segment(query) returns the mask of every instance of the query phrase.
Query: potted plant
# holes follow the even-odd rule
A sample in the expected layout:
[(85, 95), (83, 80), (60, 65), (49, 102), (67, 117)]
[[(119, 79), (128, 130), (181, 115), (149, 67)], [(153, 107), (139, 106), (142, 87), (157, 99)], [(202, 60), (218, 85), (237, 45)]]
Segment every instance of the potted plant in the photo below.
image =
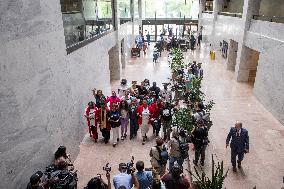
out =
[(187, 170), (190, 174), (192, 176), (197, 180), (193, 183), (194, 185), (194, 189), (222, 189), (224, 182), (225, 178), (227, 177), (228, 171), (227, 169), (225, 172), (223, 162), (224, 161), (215, 163), (212, 153), (212, 164), (211, 177), (207, 176), (205, 172), (201, 169), (201, 173), (199, 173), (195, 166), (194, 169), (195, 174), (188, 170)]

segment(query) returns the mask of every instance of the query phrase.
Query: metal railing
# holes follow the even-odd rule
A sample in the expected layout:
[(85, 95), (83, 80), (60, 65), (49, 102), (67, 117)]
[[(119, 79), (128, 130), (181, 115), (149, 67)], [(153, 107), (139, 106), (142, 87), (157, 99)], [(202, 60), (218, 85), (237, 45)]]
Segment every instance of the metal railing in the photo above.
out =
[(242, 17), (242, 13), (238, 13), (224, 12), (219, 12), (218, 15), (229, 16), (233, 17), (237, 17), (241, 18)]
[(273, 16), (257, 15), (253, 15), (253, 19), (258, 20), (273, 22), (280, 23), (284, 23), (284, 17)]
[(66, 48), (67, 54), (69, 54), (74, 51), (89, 44), (94, 41), (109, 34), (114, 31), (113, 27), (112, 29), (110, 29), (104, 32), (99, 34), (100, 35), (96, 35), (82, 41), (81, 41), (69, 46)]
[(213, 11), (202, 11), (202, 13), (213, 14)]

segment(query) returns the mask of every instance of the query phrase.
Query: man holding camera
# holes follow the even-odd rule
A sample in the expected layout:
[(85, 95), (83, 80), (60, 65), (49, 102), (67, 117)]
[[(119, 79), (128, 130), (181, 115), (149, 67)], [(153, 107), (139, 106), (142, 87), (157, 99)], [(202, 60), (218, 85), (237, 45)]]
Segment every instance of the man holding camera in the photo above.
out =
[[(158, 137), (156, 139), (156, 146), (153, 146), (150, 151), (150, 155), (151, 159), (150, 161), (152, 166), (160, 176), (164, 175), (166, 170), (167, 160), (167, 158), (163, 158), (161, 154), (162, 152), (167, 150), (164, 144), (164, 142), (162, 138)], [(168, 155), (167, 152), (166, 155)]]
[(33, 174), (30, 178), (30, 182), (28, 184), (26, 189), (44, 189), (44, 183), (42, 181), (43, 173), (41, 171), (37, 171), (37, 172)]
[(192, 141), (194, 145), (195, 151), (195, 159), (193, 162), (196, 166), (198, 162), (201, 155), (201, 160), (200, 162), (201, 166), (204, 166), (205, 156), (206, 147), (207, 147), (209, 141), (208, 140), (208, 129), (206, 128), (202, 119), (199, 119), (196, 124), (198, 125), (193, 129), (192, 133)]
[(114, 176), (113, 179), (113, 184), (115, 188), (116, 189), (124, 188), (126, 189), (130, 189), (134, 186), (133, 185), (138, 189), (139, 188), (139, 184), (136, 177), (134, 173), (135, 172), (135, 168), (132, 167), (130, 171), (130, 175), (128, 174), (127, 173), (128, 168), (126, 164), (124, 163), (120, 163), (119, 166), (119, 171), (120, 173)]
[(175, 131), (173, 131), (172, 136), (173, 137), (169, 140), (168, 145), (170, 148), (170, 153), (169, 166), (169, 170), (171, 171), (173, 167), (175, 162), (177, 162), (180, 167), (183, 167), (183, 164), (184, 160), (180, 151), (180, 145), (179, 136), (179, 132)]

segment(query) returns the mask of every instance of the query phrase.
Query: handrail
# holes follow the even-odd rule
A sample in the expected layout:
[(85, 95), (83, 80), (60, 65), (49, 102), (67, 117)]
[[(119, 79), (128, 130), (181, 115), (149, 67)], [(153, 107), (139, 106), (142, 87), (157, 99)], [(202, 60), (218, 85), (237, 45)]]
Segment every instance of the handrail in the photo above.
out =
[(114, 31), (114, 29), (110, 29), (104, 32), (99, 34), (92, 37), (79, 42), (69, 46), (66, 48), (67, 54), (69, 54), (78, 49), (87, 45), (96, 40), (109, 34)]
[(228, 16), (237, 17), (241, 18), (242, 17), (242, 13), (238, 13), (224, 12), (218, 12), (218, 15)]
[(257, 15), (253, 15), (253, 19), (258, 20), (273, 22), (280, 23), (284, 23), (284, 17), (273, 16)]
[(214, 14), (213, 13), (213, 11), (202, 11), (202, 13)]

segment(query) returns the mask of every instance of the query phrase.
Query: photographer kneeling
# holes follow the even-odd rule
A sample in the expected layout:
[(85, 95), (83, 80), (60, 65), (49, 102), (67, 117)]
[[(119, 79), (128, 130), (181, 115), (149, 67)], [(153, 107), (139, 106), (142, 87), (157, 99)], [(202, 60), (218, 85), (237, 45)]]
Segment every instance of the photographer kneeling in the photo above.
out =
[(71, 164), (70, 155), (66, 153), (66, 147), (64, 146), (60, 146), (57, 150), (54, 155), (54, 165), (57, 166), (59, 162), (64, 161), (65, 161), (69, 164)]
[(106, 184), (100, 176), (95, 177), (90, 180), (87, 185), (84, 189), (111, 189), (110, 177), (110, 173), (108, 172), (107, 171), (106, 175), (108, 182), (108, 184)]
[(41, 171), (37, 171), (37, 172), (33, 174), (30, 178), (30, 182), (28, 184), (26, 189), (44, 189), (43, 185), (44, 185), (42, 181), (43, 173)]
[(130, 189), (134, 186), (133, 185), (138, 189), (139, 188), (139, 184), (136, 177), (134, 173), (135, 172), (135, 168), (132, 168), (130, 176), (128, 173), (127, 175), (127, 169), (128, 169), (126, 164), (124, 163), (120, 163), (119, 166), (119, 171), (121, 172), (113, 177), (113, 182), (115, 189), (119, 189), (123, 188), (126, 189)]

